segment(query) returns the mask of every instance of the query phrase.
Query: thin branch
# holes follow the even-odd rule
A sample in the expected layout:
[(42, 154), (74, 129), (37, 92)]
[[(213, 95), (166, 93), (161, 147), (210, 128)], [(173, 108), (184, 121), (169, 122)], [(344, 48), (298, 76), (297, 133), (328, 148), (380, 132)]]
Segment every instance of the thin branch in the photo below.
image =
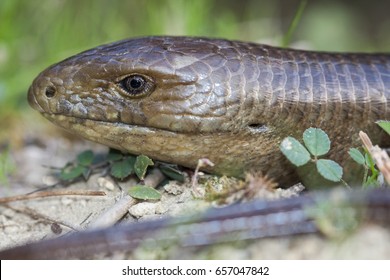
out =
[(101, 191), (79, 190), (61, 190), (59, 191), (45, 191), (24, 195), (20, 195), (8, 197), (0, 198), (0, 204), (5, 203), (7, 203), (15, 201), (27, 200), (40, 198), (56, 196), (65, 196), (69, 195), (82, 196), (105, 196), (106, 194), (105, 192)]

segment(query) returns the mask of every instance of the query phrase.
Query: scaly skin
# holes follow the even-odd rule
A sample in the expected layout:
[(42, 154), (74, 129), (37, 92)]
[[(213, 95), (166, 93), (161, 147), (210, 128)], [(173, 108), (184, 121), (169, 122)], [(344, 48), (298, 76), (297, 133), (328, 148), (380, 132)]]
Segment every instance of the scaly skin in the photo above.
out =
[[(215, 39), (180, 37), (148, 37), (127, 40), (98, 47), (71, 57), (46, 69), (34, 81), (28, 93), (29, 103), (52, 122), (74, 133), (96, 142), (135, 154), (144, 154), (158, 160), (175, 163), (194, 168), (200, 158), (206, 157), (215, 163), (215, 167), (207, 167), (206, 171), (241, 177), (245, 171), (258, 170), (274, 178), (281, 184), (293, 184), (297, 179), (294, 169), (279, 152), (279, 145), (282, 139), (288, 136), (300, 137), (307, 127), (320, 127), (328, 133), (333, 146), (329, 157), (350, 168), (347, 151), (351, 146), (359, 146), (358, 131), (363, 130), (371, 136), (374, 142), (386, 145), (390, 142), (378, 129), (374, 121), (390, 118), (389, 100), (390, 96), (390, 54), (348, 54), (312, 52), (278, 48), (250, 43)], [(148, 90), (136, 95), (127, 94), (120, 85), (120, 81), (132, 74), (142, 75), (148, 79)]]

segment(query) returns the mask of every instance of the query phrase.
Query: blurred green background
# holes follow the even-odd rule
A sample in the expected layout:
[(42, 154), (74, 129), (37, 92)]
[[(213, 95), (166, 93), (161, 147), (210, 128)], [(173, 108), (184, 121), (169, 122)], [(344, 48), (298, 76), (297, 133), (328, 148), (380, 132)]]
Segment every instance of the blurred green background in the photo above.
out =
[[(27, 104), (26, 93), (31, 82), (38, 73), (49, 65), (85, 49), (107, 42), (136, 36), (170, 34), (171, 35), (195, 35), (254, 41), (281, 46), (282, 39), (286, 34), (300, 4), (301, 0), (239, 0), (129, 0), (125, 1), (105, 0), (0, 0), (0, 140), (4, 141), (4, 137), (9, 137), (12, 131), (23, 131), (23, 122), (20, 117), (26, 114), (34, 114)], [(309, 0), (297, 27), (290, 41), (291, 45), (307, 49), (345, 51), (390, 51), (389, 21), (390, 1), (353, 1)]]

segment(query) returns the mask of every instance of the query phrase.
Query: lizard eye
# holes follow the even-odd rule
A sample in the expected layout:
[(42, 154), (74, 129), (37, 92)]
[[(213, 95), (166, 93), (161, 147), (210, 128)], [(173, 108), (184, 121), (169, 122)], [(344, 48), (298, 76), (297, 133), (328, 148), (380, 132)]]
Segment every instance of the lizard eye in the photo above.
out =
[(153, 91), (154, 87), (154, 85), (153, 81), (149, 78), (142, 75), (137, 74), (133, 74), (133, 75), (128, 76), (121, 80), (118, 84), (122, 91), (128, 95), (132, 96), (133, 97), (140, 97), (145, 95)]

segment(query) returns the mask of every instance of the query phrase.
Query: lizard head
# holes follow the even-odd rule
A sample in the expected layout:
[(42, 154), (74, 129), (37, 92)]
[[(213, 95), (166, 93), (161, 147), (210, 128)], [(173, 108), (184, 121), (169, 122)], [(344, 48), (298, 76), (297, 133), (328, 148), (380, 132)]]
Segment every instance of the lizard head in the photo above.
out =
[(232, 41), (213, 39), (181, 37), (147, 37), (127, 40), (101, 46), (78, 54), (54, 65), (43, 71), (33, 82), (28, 93), (29, 104), (54, 123), (87, 139), (136, 154), (145, 154), (153, 158), (192, 167), (196, 166), (198, 159), (204, 157), (208, 158), (216, 164), (215, 172), (231, 175), (242, 175), (244, 170), (261, 156), (263, 161), (274, 151), (277, 139), (268, 136), (267, 126), (257, 126), (255, 115), (262, 110), (258, 95), (250, 92), (259, 90), (258, 79), (259, 72), (255, 56), (249, 51), (241, 51), (252, 46)]

